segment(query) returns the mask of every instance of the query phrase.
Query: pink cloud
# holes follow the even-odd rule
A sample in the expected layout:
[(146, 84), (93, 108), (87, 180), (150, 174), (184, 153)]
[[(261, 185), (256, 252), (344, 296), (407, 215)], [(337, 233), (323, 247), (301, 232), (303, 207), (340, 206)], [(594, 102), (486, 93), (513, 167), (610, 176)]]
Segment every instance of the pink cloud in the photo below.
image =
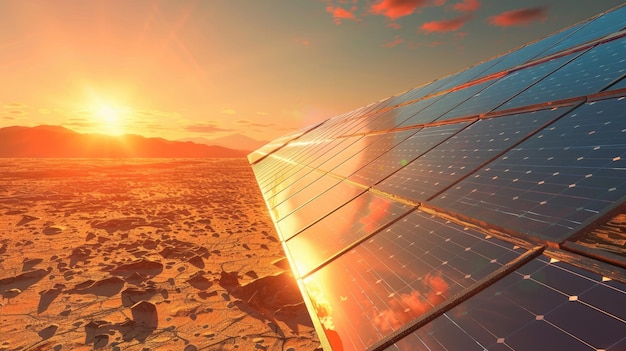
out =
[(489, 17), (488, 22), (493, 25), (502, 27), (515, 26), (522, 26), (527, 25), (534, 21), (543, 21), (547, 19), (547, 7), (537, 7), (535, 8), (528, 8), (509, 11), (493, 16)]
[(386, 43), (385, 42), (384, 46), (390, 48), (394, 47), (404, 42), (404, 38), (403, 40), (400, 36), (395, 35), (397, 36), (394, 36), (394, 40)]
[(481, 4), (478, 0), (462, 0), (462, 1), (453, 5), (452, 8), (453, 9), (460, 12), (471, 12), (475, 11), (479, 8)]
[(349, 10), (340, 7), (336, 7), (331, 4), (328, 4), (327, 8), (326, 6), (326, 11), (332, 14), (333, 18), (335, 21), (335, 23), (340, 24), (342, 19), (356, 20), (356, 18), (353, 12), (356, 11), (356, 7), (353, 7)]
[(371, 7), (371, 12), (375, 14), (381, 14), (387, 17), (392, 20), (397, 19), (397, 18), (410, 15), (415, 12), (418, 7), (425, 7), (429, 4), (427, 0), (380, 0)]
[(466, 22), (470, 20), (470, 16), (464, 15), (448, 20), (434, 21), (423, 23), (419, 30), (428, 33), (438, 32), (443, 33), (452, 31), (456, 31), (460, 29), (464, 26)]

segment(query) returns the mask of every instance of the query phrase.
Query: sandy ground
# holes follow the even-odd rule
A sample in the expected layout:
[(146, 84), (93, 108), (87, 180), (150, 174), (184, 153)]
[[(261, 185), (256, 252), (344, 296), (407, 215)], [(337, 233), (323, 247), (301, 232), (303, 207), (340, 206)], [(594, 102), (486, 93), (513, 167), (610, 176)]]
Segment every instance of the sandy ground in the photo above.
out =
[(72, 160), (0, 159), (0, 351), (19, 350), (317, 350), (319, 343), (296, 285), (291, 275), (251, 170), (245, 159), (207, 160)]

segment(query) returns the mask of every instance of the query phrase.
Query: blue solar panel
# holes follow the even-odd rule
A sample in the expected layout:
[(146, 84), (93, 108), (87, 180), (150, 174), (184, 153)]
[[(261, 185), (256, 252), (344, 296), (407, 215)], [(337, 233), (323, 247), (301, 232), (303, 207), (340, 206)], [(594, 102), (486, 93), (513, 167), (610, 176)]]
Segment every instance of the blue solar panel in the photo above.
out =
[(600, 91), (609, 84), (626, 73), (626, 36), (597, 46), (577, 58), (513, 99), (503, 105), (498, 109), (505, 109), (540, 103), (596, 93)]
[(489, 112), (509, 99), (536, 83), (568, 62), (580, 53), (576, 53), (525, 68), (511, 73), (497, 81), (479, 93), (474, 95), (466, 101), (441, 117), (439, 120), (447, 120), (458, 117), (475, 115)]
[(320, 269), (304, 279), (306, 290), (316, 308), (316, 316), (325, 327), (324, 333), (335, 335), (332, 340), (340, 340), (341, 346), (331, 343), (333, 350), (363, 350), (382, 338), (422, 315), (527, 251), (483, 233), (448, 222), (421, 212), (415, 211)]
[(409, 109), (410, 108), (413, 113), (411, 117), (398, 124), (398, 127), (406, 127), (418, 125), (428, 123), (433, 121), (435, 117), (428, 114), (424, 114), (418, 113), (428, 107), (443, 97), (443, 95), (439, 95), (433, 97), (418, 101), (410, 105)]
[(586, 24), (581, 24), (571, 27), (556, 34), (525, 46), (502, 57), (500, 61), (479, 76), (482, 77), (502, 71), (508, 70), (515, 67), (526, 63), (561, 40), (580, 28)]
[(435, 91), (442, 91), (466, 84), (480, 75), (495, 64), (499, 62), (503, 57), (496, 57), (496, 58), (486, 61), (466, 69), (454, 75), (452, 79), (451, 79), (445, 83), (439, 88)]
[(376, 186), (380, 190), (416, 201), (426, 200), (473, 171), (491, 159), (556, 118), (567, 112), (571, 107), (543, 110), (478, 121), (420, 157)]
[(434, 204), (502, 226), (557, 242), (564, 240), (583, 224), (611, 206), (626, 194), (626, 101), (623, 97), (589, 103), (576, 109), (539, 133), (474, 174), (462, 181), (433, 200)]
[(406, 122), (409, 123), (418, 120), (424, 119), (424, 121), (430, 122), (436, 120), (443, 115), (479, 92), (493, 83), (493, 81), (488, 81), (483, 83), (470, 86), (459, 90), (453, 91), (443, 95), (441, 98), (421, 111), (415, 116)]
[(545, 256), (541, 256), (454, 308), (417, 331), (398, 342), (387, 350), (482, 350), (622, 350), (626, 343), (626, 305), (618, 303), (626, 298), (626, 285), (580, 269), (562, 262), (554, 261)]
[(459, 123), (452, 125), (446, 125), (422, 129), (407, 139), (362, 168), (349, 177), (349, 179), (362, 184), (366, 186), (370, 186), (382, 180), (391, 174), (405, 166), (410, 162), (422, 154), (451, 136), (469, 123)]
[(623, 78), (617, 82), (613, 85), (608, 88), (608, 90), (614, 90), (626, 88), (626, 78)]
[(374, 194), (370, 192), (366, 192), (285, 242), (290, 252), (299, 258), (296, 262), (296, 267), (301, 275), (305, 275), (355, 242), (373, 233), (408, 211), (411, 207)]
[(544, 53), (541, 55), (544, 56), (556, 53), (563, 50), (601, 38), (626, 28), (626, 6), (623, 6), (615, 10), (607, 13), (595, 19)]

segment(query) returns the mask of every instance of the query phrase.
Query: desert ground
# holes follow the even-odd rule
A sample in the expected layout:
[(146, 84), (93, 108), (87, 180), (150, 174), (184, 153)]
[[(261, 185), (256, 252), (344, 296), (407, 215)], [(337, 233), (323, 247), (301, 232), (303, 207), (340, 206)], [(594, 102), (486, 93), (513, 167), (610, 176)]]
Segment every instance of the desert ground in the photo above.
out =
[(247, 350), (317, 350), (320, 346), (310, 319), (289, 268), (250, 167), (245, 159), (0, 159), (0, 350)]

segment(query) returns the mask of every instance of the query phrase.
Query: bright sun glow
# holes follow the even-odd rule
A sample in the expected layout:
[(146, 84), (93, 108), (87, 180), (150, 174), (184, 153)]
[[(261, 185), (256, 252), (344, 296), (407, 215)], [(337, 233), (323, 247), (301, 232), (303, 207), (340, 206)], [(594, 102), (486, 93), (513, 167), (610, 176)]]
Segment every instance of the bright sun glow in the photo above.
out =
[(110, 105), (103, 105), (96, 108), (94, 112), (94, 117), (99, 126), (100, 132), (102, 133), (114, 135), (120, 135), (124, 133), (124, 111), (120, 108), (115, 107)]

